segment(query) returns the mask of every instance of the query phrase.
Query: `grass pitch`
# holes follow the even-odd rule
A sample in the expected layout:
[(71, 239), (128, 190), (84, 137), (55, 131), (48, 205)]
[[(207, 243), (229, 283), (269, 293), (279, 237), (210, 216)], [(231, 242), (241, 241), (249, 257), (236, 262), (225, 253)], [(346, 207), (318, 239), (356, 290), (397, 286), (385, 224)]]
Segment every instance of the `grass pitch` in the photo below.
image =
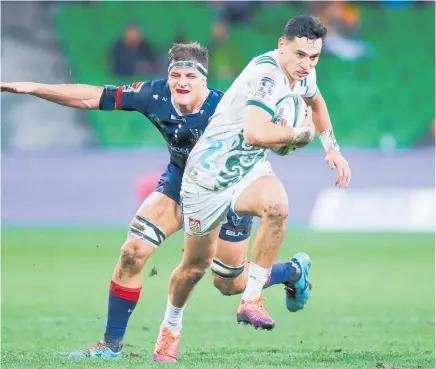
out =
[[(240, 296), (224, 297), (212, 286), (210, 273), (200, 282), (186, 310), (178, 367), (183, 368), (384, 368), (434, 368), (434, 239), (432, 235), (406, 235), (320, 234), (290, 229), (280, 256), (284, 260), (298, 251), (307, 251), (313, 259), (311, 279), (314, 289), (305, 310), (291, 314), (285, 308), (283, 287), (275, 286), (265, 291), (266, 307), (277, 322), (273, 332), (256, 331), (252, 328), (236, 324), (236, 311)], [(122, 361), (94, 360), (70, 360), (66, 356), (69, 351), (80, 349), (101, 339), (105, 325), (109, 280), (125, 235), (124, 229), (86, 229), (12, 228), (2, 230), (2, 368), (146, 368), (163, 366), (152, 362), (152, 351), (166, 303), (169, 274), (181, 258), (183, 246), (181, 234), (173, 235), (146, 265), (141, 299), (130, 321), (125, 341), (125, 357)], [(150, 277), (152, 268), (156, 268), (158, 274)]]

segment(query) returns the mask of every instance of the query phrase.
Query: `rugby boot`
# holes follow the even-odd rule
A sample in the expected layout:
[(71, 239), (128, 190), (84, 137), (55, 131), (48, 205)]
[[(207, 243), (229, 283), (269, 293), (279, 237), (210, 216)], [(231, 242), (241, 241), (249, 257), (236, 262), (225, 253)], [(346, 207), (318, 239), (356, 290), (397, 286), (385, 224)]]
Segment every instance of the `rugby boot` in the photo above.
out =
[(271, 330), (275, 327), (275, 323), (263, 306), (262, 301), (267, 300), (261, 296), (256, 299), (252, 301), (247, 301), (241, 300), (238, 310), (237, 315), (237, 322), (240, 323), (249, 324), (255, 327), (255, 329), (261, 328), (259, 329)]
[(299, 252), (294, 257), (289, 260), (289, 263), (292, 263), (295, 269), (299, 268), (301, 272), (300, 278), (296, 282), (290, 283), (285, 283), (286, 301), (286, 306), (290, 312), (294, 312), (298, 311), (304, 308), (309, 296), (312, 285), (309, 282), (309, 274), (311, 267), (312, 262), (311, 261), (310, 256), (303, 252)]
[(157, 362), (172, 363), (176, 363), (178, 358), (178, 354), (180, 339), (181, 334), (175, 335), (166, 327), (160, 329), (159, 335), (156, 343), (154, 352), (153, 356), (153, 360)]
[(90, 347), (80, 351), (70, 353), (69, 358), (79, 359), (92, 358), (118, 359), (122, 359), (122, 351), (114, 352), (108, 347), (104, 341), (101, 341), (96, 344)]

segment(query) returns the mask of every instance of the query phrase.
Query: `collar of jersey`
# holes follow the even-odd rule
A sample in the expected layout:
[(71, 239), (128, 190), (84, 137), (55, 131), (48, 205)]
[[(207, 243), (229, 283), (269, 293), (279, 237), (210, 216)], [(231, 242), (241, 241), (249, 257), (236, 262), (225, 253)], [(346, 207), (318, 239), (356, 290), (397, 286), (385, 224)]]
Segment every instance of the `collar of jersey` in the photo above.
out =
[(273, 57), (277, 63), (278, 66), (281, 71), (285, 76), (286, 78), (286, 75), (283, 70), (280, 64), (279, 57), (279, 51), (280, 50), (277, 49), (273, 50)]

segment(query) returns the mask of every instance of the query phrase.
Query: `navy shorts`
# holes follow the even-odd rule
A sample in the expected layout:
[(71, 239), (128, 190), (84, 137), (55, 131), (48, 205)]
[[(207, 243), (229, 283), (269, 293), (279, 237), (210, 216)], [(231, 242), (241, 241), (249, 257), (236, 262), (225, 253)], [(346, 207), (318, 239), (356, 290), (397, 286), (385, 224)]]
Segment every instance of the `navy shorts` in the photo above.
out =
[[(227, 215), (227, 223), (223, 224), (220, 231), (219, 237), (225, 241), (236, 242), (242, 241), (246, 239), (250, 236), (253, 219), (251, 216), (238, 217), (234, 212), (230, 211)], [(155, 191), (166, 195), (180, 205), (180, 193), (183, 174), (183, 170), (171, 163), (167, 166), (167, 170), (162, 174)]]

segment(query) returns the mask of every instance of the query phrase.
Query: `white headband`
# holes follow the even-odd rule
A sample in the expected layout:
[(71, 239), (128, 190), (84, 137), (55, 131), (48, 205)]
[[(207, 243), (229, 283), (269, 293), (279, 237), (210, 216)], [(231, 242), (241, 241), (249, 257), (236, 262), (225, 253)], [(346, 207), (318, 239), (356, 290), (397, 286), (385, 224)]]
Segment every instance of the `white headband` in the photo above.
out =
[(207, 69), (200, 63), (192, 61), (177, 61), (169, 66), (168, 69), (168, 73), (170, 73), (172, 69), (179, 68), (192, 68), (197, 70), (202, 76), (206, 81), (207, 77)]

